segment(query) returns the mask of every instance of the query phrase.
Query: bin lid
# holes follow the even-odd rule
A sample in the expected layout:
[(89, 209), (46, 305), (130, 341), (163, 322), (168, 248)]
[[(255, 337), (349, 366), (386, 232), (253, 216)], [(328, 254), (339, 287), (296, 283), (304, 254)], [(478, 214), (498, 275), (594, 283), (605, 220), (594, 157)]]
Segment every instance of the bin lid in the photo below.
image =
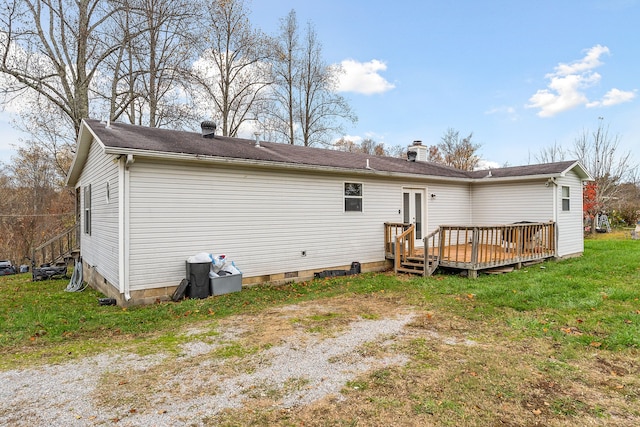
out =
[(186, 289), (189, 283), (187, 279), (183, 279), (180, 283), (179, 285), (174, 292), (172, 296), (172, 301), (176, 302), (183, 298), (186, 291)]

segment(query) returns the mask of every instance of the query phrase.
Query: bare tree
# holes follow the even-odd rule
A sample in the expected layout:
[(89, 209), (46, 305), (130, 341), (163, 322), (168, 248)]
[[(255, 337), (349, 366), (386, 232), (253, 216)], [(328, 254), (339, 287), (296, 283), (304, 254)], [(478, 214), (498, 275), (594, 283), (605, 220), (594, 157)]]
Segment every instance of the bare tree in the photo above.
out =
[(444, 160), (439, 148), (438, 145), (432, 145), (427, 149), (429, 150), (427, 160), (431, 162), (440, 163), (444, 163)]
[(75, 131), (72, 126), (65, 126), (65, 115), (53, 104), (41, 97), (36, 97), (29, 102), (31, 108), (19, 110), (19, 119), (13, 121), (13, 126), (30, 135), (27, 147), (37, 148), (45, 153), (48, 160), (52, 162), (51, 166), (55, 168), (56, 176), (55, 184), (61, 187), (64, 186), (64, 178), (70, 167), (73, 157), (74, 142), (76, 138)]
[[(574, 141), (573, 154), (578, 158), (595, 180), (593, 188), (592, 202), (586, 214), (592, 217), (600, 212), (609, 210), (619, 195), (622, 183), (629, 182), (635, 182), (638, 166), (634, 163), (630, 151), (624, 152), (619, 151), (620, 136), (610, 134), (608, 125), (604, 125), (600, 118), (598, 128), (594, 131), (583, 130), (582, 134)], [(595, 233), (595, 227), (591, 228)]]
[(385, 148), (383, 143), (376, 143), (373, 139), (369, 138), (364, 139), (361, 143), (358, 143), (343, 137), (333, 144), (334, 149), (347, 152), (368, 154), (374, 156), (385, 156), (389, 157), (393, 155)]
[(297, 109), (300, 90), (300, 47), (298, 25), (295, 10), (291, 10), (285, 18), (281, 19), (280, 32), (274, 42), (274, 55), (272, 69), (274, 80), (272, 91), (273, 100), (272, 107), (268, 109), (265, 120), (269, 123), (268, 128), (272, 130), (278, 135), (282, 135), (288, 144), (295, 144), (296, 138)]
[[(185, 118), (183, 114), (186, 110), (178, 107), (186, 101), (180, 101), (181, 94), (179, 90), (185, 83), (188, 72), (188, 67), (195, 59), (195, 48), (197, 34), (196, 28), (200, 11), (195, 2), (184, 0), (132, 0), (132, 9), (138, 16), (140, 23), (136, 25), (138, 31), (131, 38), (130, 48), (134, 64), (130, 79), (138, 83), (139, 116), (145, 116), (144, 123), (152, 127), (168, 126), (173, 127), (179, 126)], [(131, 117), (131, 122), (136, 123), (135, 117)]]
[(102, 31), (104, 24), (119, 8), (117, 1), (87, 0), (5, 0), (1, 6), (0, 21), (4, 31), (0, 37), (0, 72), (10, 77), (11, 84), (1, 89), (5, 99), (12, 100), (31, 92), (37, 94), (40, 102), (46, 100), (58, 108), (77, 134), (82, 118), (89, 117), (90, 87), (101, 65), (118, 47), (111, 42), (115, 39)]
[[(194, 95), (202, 103), (208, 104), (208, 110), (220, 121), (222, 134), (226, 136), (236, 136), (241, 125), (250, 120), (255, 120), (256, 109), (266, 96), (266, 90), (272, 82), (268, 61), (271, 57), (270, 44), (266, 36), (261, 32), (252, 28), (243, 0), (213, 0), (209, 5), (209, 15), (206, 23), (208, 27), (207, 48), (201, 59), (194, 65), (193, 76), (198, 82), (197, 89)], [(207, 94), (204, 98), (197, 93), (203, 90)]]
[(16, 155), (12, 157), (12, 161), (0, 176), (0, 200), (0, 220), (3, 224), (3, 237), (0, 249), (3, 253), (7, 253), (16, 261), (22, 261), (31, 254), (31, 249), (36, 245), (56, 234), (73, 222), (73, 198), (69, 191), (60, 190), (56, 184), (60, 177), (49, 154), (36, 142), (28, 141), (25, 147), (19, 148)]
[(545, 147), (540, 150), (537, 154), (534, 154), (534, 160), (538, 163), (550, 163), (562, 161), (566, 159), (567, 152), (560, 146), (555, 141), (552, 146)]
[(360, 152), (360, 147), (358, 143), (352, 140), (341, 137), (333, 144), (334, 149), (338, 151), (348, 152), (355, 153)]
[(344, 98), (336, 93), (337, 80), (342, 70), (337, 66), (325, 64), (322, 58), (322, 47), (313, 26), (309, 23), (303, 45), (300, 63), (300, 98), (298, 102), (298, 122), (301, 132), (302, 144), (306, 146), (321, 144), (329, 144), (332, 136), (337, 133), (342, 132), (342, 121), (356, 122), (357, 118)]
[(470, 133), (466, 138), (460, 139), (458, 131), (452, 128), (448, 128), (437, 147), (437, 154), (432, 157), (438, 159), (437, 155), (441, 155), (442, 163), (455, 168), (463, 170), (474, 170), (480, 161), (480, 157), (476, 154), (481, 145), (470, 142), (474, 133)]

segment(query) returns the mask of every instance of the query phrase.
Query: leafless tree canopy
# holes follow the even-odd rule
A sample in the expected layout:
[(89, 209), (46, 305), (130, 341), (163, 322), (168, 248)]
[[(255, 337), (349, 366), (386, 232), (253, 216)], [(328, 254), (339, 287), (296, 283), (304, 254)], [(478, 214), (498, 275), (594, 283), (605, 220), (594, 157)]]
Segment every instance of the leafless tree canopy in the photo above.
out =
[(300, 92), (300, 59), (301, 49), (299, 37), (299, 30), (295, 10), (291, 10), (287, 16), (281, 19), (279, 32), (273, 41), (274, 51), (274, 59), (272, 69), (274, 83), (271, 94), (271, 99), (266, 109), (261, 114), (265, 129), (271, 136), (274, 141), (282, 141), (291, 144), (295, 144), (296, 138), (298, 101)]
[(7, 101), (31, 99), (36, 98), (39, 103), (47, 101), (56, 107), (77, 133), (82, 119), (89, 116), (90, 92), (91, 83), (98, 73), (102, 64), (118, 47), (115, 37), (105, 32), (105, 24), (119, 12), (121, 5), (115, 1), (87, 0), (78, 1), (64, 0), (4, 0), (0, 22), (4, 30), (0, 37), (0, 72), (7, 77), (9, 84), (2, 85), (2, 93)]
[(30, 141), (25, 147), (19, 148), (10, 165), (0, 169), (0, 227), (2, 231), (2, 239), (0, 239), (0, 254), (18, 264), (27, 263), (26, 258), (31, 256), (31, 248), (45, 241), (49, 236), (54, 235), (72, 224), (74, 220), (73, 199), (70, 191), (60, 187), (61, 176), (50, 155), (37, 143)]
[(585, 167), (595, 180), (595, 210), (607, 211), (619, 196), (622, 183), (637, 183), (637, 177), (638, 165), (633, 163), (631, 152), (619, 152), (620, 136), (611, 134), (608, 125), (604, 125), (601, 119), (596, 131), (583, 130), (575, 141), (572, 153)]
[(369, 154), (367, 155), (377, 156), (396, 157), (398, 153), (397, 147), (393, 147), (390, 150), (386, 149), (383, 143), (378, 143), (370, 138), (366, 138), (360, 143), (352, 141), (343, 137), (341, 138), (332, 145), (334, 149), (347, 152)]
[[(605, 212), (616, 217), (628, 224), (634, 224), (640, 217), (640, 202), (638, 195), (640, 190), (638, 178), (638, 164), (634, 163), (631, 151), (621, 152), (619, 146), (621, 139), (620, 135), (611, 133), (608, 125), (604, 124), (601, 117), (595, 131), (584, 129), (575, 140), (571, 148), (567, 149), (555, 143), (551, 146), (542, 149), (533, 157), (537, 162), (547, 163), (571, 159), (579, 160), (595, 180), (594, 184), (588, 186), (587, 199), (584, 206), (586, 216), (593, 218), (597, 213)], [(595, 232), (595, 227), (590, 228)]]
[[(75, 140), (82, 118), (90, 116), (156, 127), (193, 128), (204, 118), (217, 120), (224, 135), (235, 136), (246, 122), (262, 123), (262, 132), (280, 136), (283, 141), (308, 145), (327, 142), (341, 127), (341, 121), (353, 121), (354, 116), (345, 100), (334, 92), (337, 69), (323, 63), (317, 36), (310, 23), (302, 41), (294, 11), (282, 20), (281, 32), (273, 38), (252, 27), (244, 0), (189, 1), (179, 0), (0, 0), (0, 93), (4, 102), (22, 106), (15, 125), (31, 134), (56, 159), (73, 153)], [(57, 165), (63, 169), (69, 160), (60, 160)]]
[(335, 92), (338, 75), (343, 71), (337, 67), (325, 64), (322, 58), (322, 49), (313, 26), (309, 23), (302, 47), (300, 70), (300, 98), (298, 102), (298, 121), (300, 126), (302, 145), (309, 146), (319, 144), (329, 144), (331, 135), (341, 130), (340, 124), (344, 119), (354, 122), (358, 119), (352, 112), (348, 104), (344, 98)]
[(193, 75), (196, 81), (194, 97), (220, 122), (219, 128), (224, 136), (236, 136), (243, 123), (256, 118), (255, 110), (264, 101), (268, 87), (273, 83), (269, 68), (271, 51), (268, 37), (259, 30), (253, 28), (248, 17), (249, 12), (242, 0), (214, 1), (209, 4), (207, 18), (205, 22), (206, 35), (202, 58), (195, 64)]
[(534, 158), (537, 163), (552, 163), (561, 161), (566, 160), (567, 152), (563, 148), (563, 147), (554, 142), (554, 144), (550, 146), (542, 148), (538, 153), (534, 154)]
[[(282, 142), (309, 145), (329, 142), (345, 122), (356, 120), (346, 101), (334, 91), (339, 69), (323, 63), (321, 45), (310, 23), (304, 35), (300, 34), (294, 10), (283, 19), (280, 33), (272, 38), (252, 26), (247, 5), (241, 0), (0, 0), (0, 102), (17, 110), (15, 126), (32, 136), (2, 172), (0, 187), (5, 202), (0, 213), (5, 218), (17, 218), (34, 207), (39, 212), (51, 208), (33, 198), (47, 192), (46, 200), (60, 200), (59, 211), (73, 211), (73, 198), (51, 196), (50, 191), (63, 196), (62, 182), (71, 164), (81, 120), (88, 117), (125, 121), (145, 126), (194, 129), (202, 119), (215, 119), (224, 135), (236, 136), (242, 127), (253, 123), (257, 130)], [(27, 169), (51, 176), (56, 188), (41, 188), (41, 180), (24, 180)], [(11, 235), (28, 245), (49, 236), (27, 235)], [(27, 221), (9, 224), (12, 232), (22, 230), (22, 223), (34, 228), (36, 223)]]
[(326, 65), (322, 58), (322, 47), (313, 25), (308, 23), (304, 34), (300, 34), (295, 12), (292, 10), (281, 22), (280, 31), (274, 41), (274, 59), (272, 69), (274, 83), (270, 108), (264, 112), (264, 120), (266, 131), (289, 144), (314, 145), (329, 145), (333, 136), (341, 132), (343, 122), (355, 122), (357, 119), (344, 98), (335, 92), (338, 77), (342, 70), (335, 66)]
[(471, 171), (475, 169), (481, 159), (477, 154), (477, 152), (481, 145), (470, 142), (474, 133), (470, 133), (466, 138), (460, 139), (458, 131), (449, 127), (441, 139), (441, 142), (437, 145), (429, 147), (428, 160), (434, 162), (441, 163), (458, 169)]
[(106, 67), (113, 79), (101, 81), (102, 85), (98, 90), (108, 104), (108, 114), (112, 121), (125, 117), (129, 122), (152, 127), (163, 127), (180, 128), (189, 120), (194, 120), (190, 114), (189, 101), (183, 95), (185, 87), (188, 83), (189, 65), (196, 59), (197, 51), (196, 47), (197, 35), (194, 29), (199, 27), (200, 14), (193, 2), (185, 0), (127, 0), (111, 24), (115, 32), (124, 35), (117, 51), (108, 58)]

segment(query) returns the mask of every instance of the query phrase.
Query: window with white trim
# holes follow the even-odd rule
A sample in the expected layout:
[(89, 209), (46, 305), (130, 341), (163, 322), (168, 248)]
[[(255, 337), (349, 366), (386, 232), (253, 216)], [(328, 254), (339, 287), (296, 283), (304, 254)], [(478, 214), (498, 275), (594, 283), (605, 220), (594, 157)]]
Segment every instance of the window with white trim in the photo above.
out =
[(84, 233), (90, 235), (91, 235), (91, 186), (90, 184), (84, 187), (84, 195), (83, 199), (84, 207)]
[(570, 211), (570, 187), (568, 186), (563, 186), (561, 187), (562, 197), (562, 211)]
[(345, 212), (363, 212), (363, 183), (344, 183), (344, 208)]

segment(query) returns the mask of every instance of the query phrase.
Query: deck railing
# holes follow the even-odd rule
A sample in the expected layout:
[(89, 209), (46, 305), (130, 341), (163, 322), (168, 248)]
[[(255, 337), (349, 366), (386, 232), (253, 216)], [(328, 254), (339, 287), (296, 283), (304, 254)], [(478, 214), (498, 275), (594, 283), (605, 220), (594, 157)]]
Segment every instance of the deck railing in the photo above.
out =
[(75, 225), (39, 246), (34, 249), (32, 253), (32, 263), (37, 266), (46, 263), (54, 263), (72, 257), (75, 252), (79, 249), (80, 241), (80, 231), (79, 224), (75, 224)]
[(395, 252), (395, 248), (396, 236), (398, 236), (407, 230), (412, 224), (398, 223), (385, 223), (385, 236), (384, 240), (385, 250), (385, 254), (387, 258), (392, 258)]
[(425, 264), (424, 276), (429, 276), (433, 274), (439, 265), (439, 261), (441, 257), (440, 250), (439, 242), (440, 238), (440, 227), (429, 234), (424, 238), (424, 266)]
[(424, 248), (414, 246), (414, 230), (412, 224), (385, 223), (385, 253), (388, 259), (394, 259), (395, 271), (409, 257), (424, 256), (425, 275), (430, 275), (433, 271), (426, 271), (439, 266), (469, 270), (474, 272), (478, 270), (544, 259), (556, 256), (556, 228), (554, 222), (538, 223), (526, 222), (501, 225), (476, 226), (441, 225), (424, 239)]
[(545, 223), (523, 223), (503, 225), (481, 226), (466, 226), (444, 225), (440, 226), (440, 242), (439, 247), (440, 265), (475, 270), (524, 262), (552, 257), (556, 255), (555, 222)]
[(397, 223), (393, 224), (387, 223), (385, 226), (385, 230), (389, 230), (390, 234), (393, 230), (393, 232), (390, 236), (390, 240), (384, 240), (390, 243), (390, 247), (394, 262), (394, 271), (397, 273), (403, 262), (405, 262), (408, 258), (416, 255), (415, 248), (415, 226), (411, 224), (403, 224)]

